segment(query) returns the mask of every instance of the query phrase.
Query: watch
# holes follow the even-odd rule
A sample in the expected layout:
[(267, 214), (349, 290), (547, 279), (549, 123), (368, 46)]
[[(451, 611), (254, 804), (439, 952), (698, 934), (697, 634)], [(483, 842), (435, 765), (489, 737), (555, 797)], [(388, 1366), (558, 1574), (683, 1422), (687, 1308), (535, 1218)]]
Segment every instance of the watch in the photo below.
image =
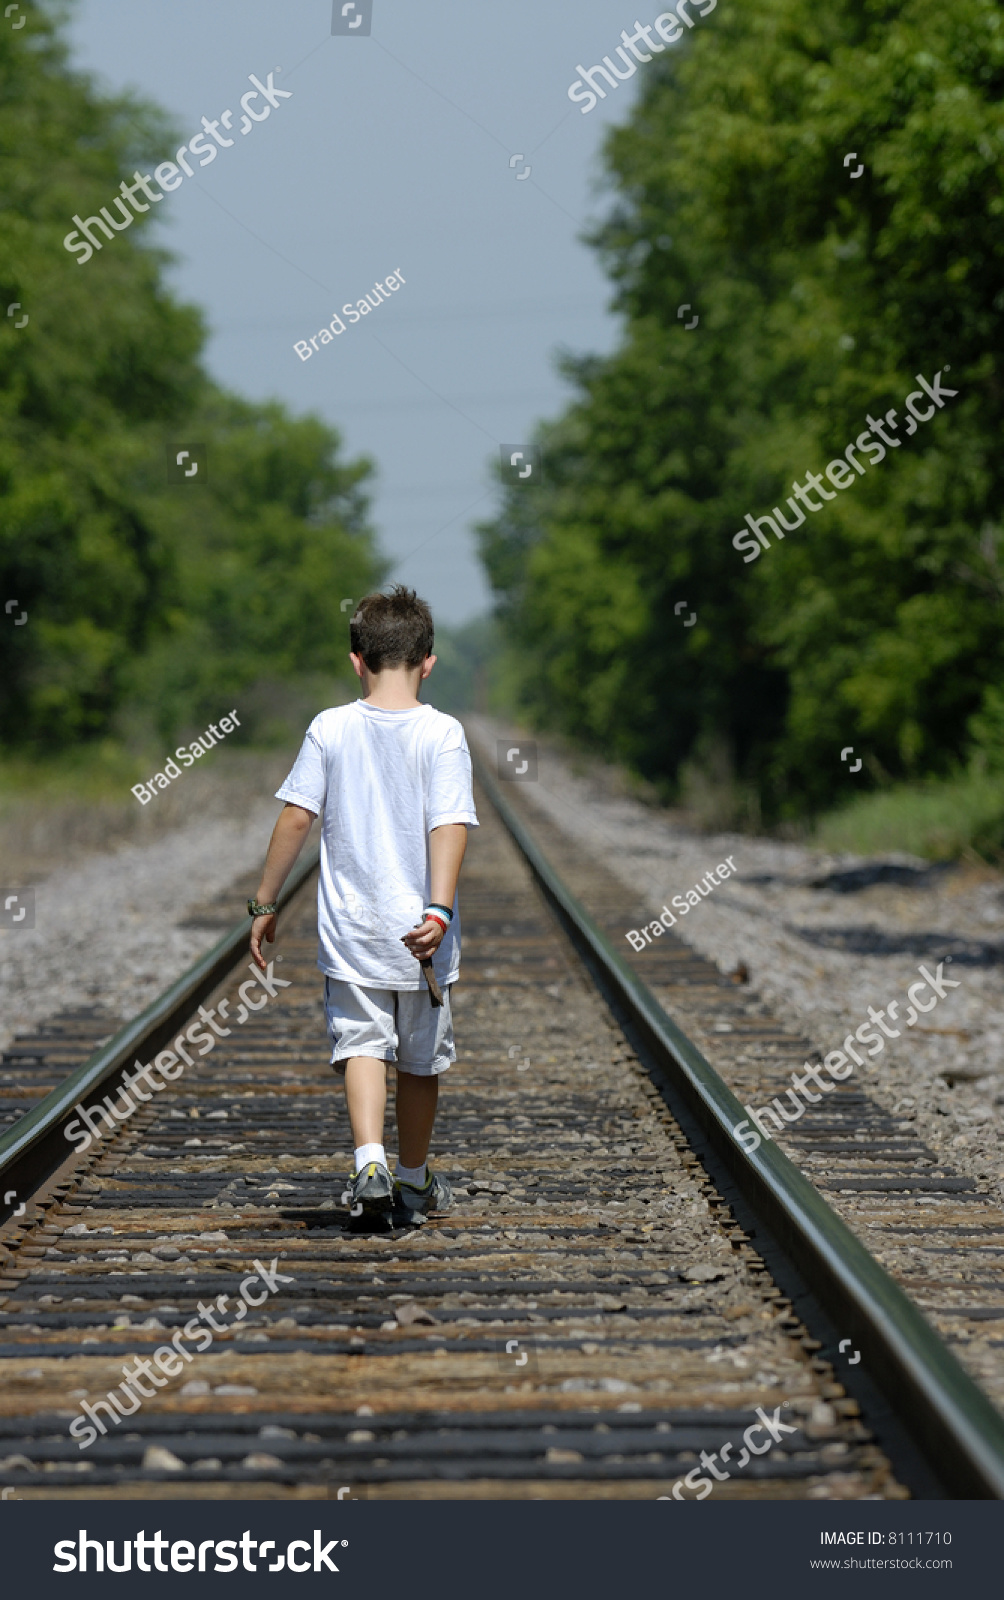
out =
[(277, 903), (261, 904), (253, 897), (248, 899), (247, 904), (248, 914), (253, 918), (265, 915), (274, 915), (277, 910)]

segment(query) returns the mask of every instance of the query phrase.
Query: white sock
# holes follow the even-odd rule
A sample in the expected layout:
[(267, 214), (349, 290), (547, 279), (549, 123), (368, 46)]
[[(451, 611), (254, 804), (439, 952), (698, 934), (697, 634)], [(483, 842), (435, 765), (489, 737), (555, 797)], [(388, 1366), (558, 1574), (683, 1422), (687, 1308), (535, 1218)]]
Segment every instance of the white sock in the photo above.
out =
[(401, 1181), (418, 1188), (424, 1188), (427, 1178), (427, 1163), (423, 1162), (419, 1167), (413, 1168), (405, 1167), (399, 1160), (397, 1164), (396, 1175)]
[(362, 1172), (365, 1166), (372, 1162), (376, 1162), (386, 1167), (387, 1161), (384, 1145), (380, 1143), (368, 1143), (356, 1148), (354, 1153), (355, 1163), (355, 1169), (357, 1173)]

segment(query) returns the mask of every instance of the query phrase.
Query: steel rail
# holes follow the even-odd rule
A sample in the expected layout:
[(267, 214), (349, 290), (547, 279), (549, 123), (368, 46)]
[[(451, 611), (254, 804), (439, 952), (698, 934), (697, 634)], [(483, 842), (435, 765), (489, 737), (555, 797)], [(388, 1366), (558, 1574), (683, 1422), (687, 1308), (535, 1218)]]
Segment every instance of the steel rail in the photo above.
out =
[(1004, 1499), (1004, 1421), (924, 1317), (795, 1165), (770, 1141), (750, 1153), (732, 1131), (746, 1116), (745, 1109), (693, 1042), (684, 1034), (559, 877), (475, 753), (476, 775), (561, 923), (609, 1001), (627, 1015), (671, 1086), (681, 1097), (742, 1192), (837, 1325), (867, 1351), (868, 1371), (937, 1477), (957, 1498)]
[[(248, 947), (250, 922), (246, 916), (146, 1008), (123, 1027), (24, 1116), (0, 1135), (0, 1176), (7, 1178), (60, 1129), (72, 1110), (122, 1069), (136, 1055), (145, 1061), (170, 1040), (195, 1007), (233, 970)], [(287, 906), (318, 866), (320, 848), (315, 848), (295, 866), (276, 901), (279, 913)], [(61, 1152), (64, 1159), (74, 1148), (67, 1143)], [(10, 1215), (11, 1207), (0, 1208), (0, 1221), (4, 1210)], [(24, 1193), (23, 1182), (12, 1186)]]

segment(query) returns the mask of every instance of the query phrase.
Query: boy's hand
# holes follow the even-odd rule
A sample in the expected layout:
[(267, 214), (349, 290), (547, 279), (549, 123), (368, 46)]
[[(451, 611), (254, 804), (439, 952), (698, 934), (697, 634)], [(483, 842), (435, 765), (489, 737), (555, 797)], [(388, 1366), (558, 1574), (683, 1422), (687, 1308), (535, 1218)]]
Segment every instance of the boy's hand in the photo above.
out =
[[(277, 820), (270, 842), (263, 874), (259, 883), (255, 899), (259, 905), (277, 904), (280, 892), (302, 848), (316, 814), (309, 809), (287, 802)], [(267, 964), (263, 957), (261, 948), (262, 940), (274, 944), (276, 935), (276, 915), (257, 916), (252, 922), (250, 949), (256, 964), (263, 971), (267, 971)]]
[(255, 962), (263, 972), (267, 970), (267, 964), (262, 954), (261, 945), (263, 940), (269, 943), (275, 943), (277, 920), (276, 914), (258, 916), (253, 919), (250, 944), (251, 953)]
[(403, 936), (402, 941), (411, 954), (419, 961), (429, 959), (438, 948), (444, 936), (445, 931), (439, 922), (432, 919), (427, 919)]

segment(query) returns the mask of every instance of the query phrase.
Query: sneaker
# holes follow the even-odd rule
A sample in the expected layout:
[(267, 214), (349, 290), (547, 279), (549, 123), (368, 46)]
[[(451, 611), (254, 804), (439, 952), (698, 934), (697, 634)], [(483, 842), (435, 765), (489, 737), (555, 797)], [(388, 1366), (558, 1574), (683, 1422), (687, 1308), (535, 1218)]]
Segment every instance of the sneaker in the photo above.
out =
[(343, 1196), (343, 1203), (347, 1204), (354, 1218), (389, 1217), (392, 1211), (394, 1196), (394, 1184), (388, 1169), (382, 1164), (372, 1162), (367, 1164), (363, 1172), (352, 1172), (349, 1177), (348, 1186)]
[(451, 1207), (453, 1202), (453, 1194), (451, 1185), (447, 1180), (437, 1174), (428, 1171), (425, 1185), (420, 1188), (395, 1178), (394, 1183), (395, 1197), (400, 1205), (410, 1212), (438, 1212), (445, 1211)]

